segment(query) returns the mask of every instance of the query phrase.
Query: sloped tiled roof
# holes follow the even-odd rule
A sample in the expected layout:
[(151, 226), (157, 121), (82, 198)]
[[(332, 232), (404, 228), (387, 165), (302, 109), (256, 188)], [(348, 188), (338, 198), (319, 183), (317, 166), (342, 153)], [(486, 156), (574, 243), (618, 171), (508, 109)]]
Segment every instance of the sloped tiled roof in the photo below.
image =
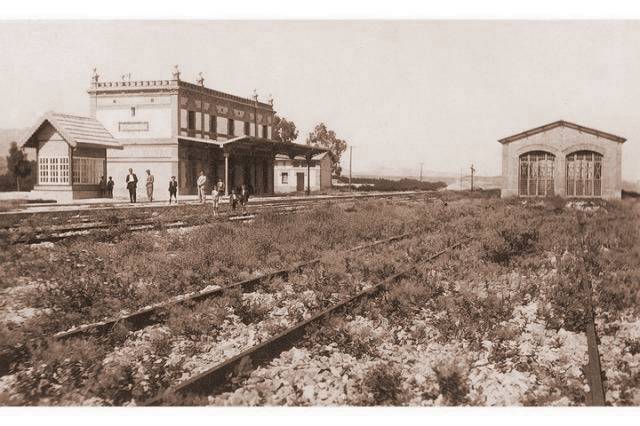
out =
[(39, 119), (35, 126), (25, 135), (21, 142), (21, 146), (28, 147), (36, 147), (37, 141), (34, 137), (44, 124), (48, 122), (64, 138), (67, 143), (73, 147), (84, 146), (106, 148), (121, 148), (120, 144), (104, 127), (99, 121), (94, 118), (77, 116), (53, 112), (49, 112)]
[(512, 142), (524, 138), (559, 127), (567, 127), (582, 132), (605, 138), (617, 142), (622, 143), (626, 141), (625, 138), (595, 129), (578, 125), (564, 120), (560, 120), (555, 122), (531, 129), (517, 134), (500, 139), (499, 142), (503, 144)]

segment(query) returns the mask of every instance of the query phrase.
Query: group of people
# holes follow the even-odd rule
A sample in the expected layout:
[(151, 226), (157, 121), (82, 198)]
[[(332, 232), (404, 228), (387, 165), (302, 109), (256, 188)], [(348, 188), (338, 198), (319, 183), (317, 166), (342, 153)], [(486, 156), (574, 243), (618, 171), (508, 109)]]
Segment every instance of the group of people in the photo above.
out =
[[(133, 173), (133, 169), (129, 168), (129, 173), (127, 174), (125, 182), (130, 196), (130, 203), (137, 203), (137, 188), (138, 180), (137, 175)], [(148, 168), (146, 171), (146, 189), (148, 201), (152, 203), (153, 199), (154, 177)]]
[(113, 194), (114, 182), (111, 176), (109, 176), (107, 181), (104, 180), (104, 176), (101, 176), (99, 184), (100, 193), (100, 197), (103, 198), (113, 198)]
[[(242, 184), (239, 192), (234, 188), (232, 188), (229, 197), (229, 204), (234, 212), (240, 204), (240, 206), (243, 214), (246, 214), (246, 207), (250, 196), (251, 190), (247, 185)], [(220, 199), (225, 195), (225, 186), (223, 180), (219, 179), (212, 189), (213, 207), (214, 216), (219, 214), (219, 205)], [(199, 201), (202, 203), (206, 203), (206, 194), (207, 178), (203, 170), (201, 170), (196, 183), (197, 184)]]
[[(243, 214), (246, 214), (246, 207), (250, 197), (251, 189), (248, 185), (242, 184), (239, 192), (233, 187), (229, 196), (229, 204), (234, 212), (240, 204)], [(219, 205), (220, 199), (225, 195), (225, 184), (220, 178), (213, 188), (211, 193), (213, 200), (213, 209), (214, 215), (219, 215)], [(129, 192), (131, 203), (136, 203), (136, 196), (138, 179), (132, 168), (130, 168), (126, 178), (126, 185)], [(206, 203), (207, 183), (207, 178), (203, 170), (201, 170), (197, 179), (196, 183), (198, 191), (198, 198), (201, 203)], [(154, 181), (154, 177), (149, 170), (146, 170), (146, 187), (147, 197), (149, 202), (153, 202)], [(173, 201), (177, 204), (177, 195), (178, 183), (175, 176), (171, 176), (169, 183), (169, 205)], [(113, 181), (110, 176), (106, 186), (111, 198), (113, 195)], [(103, 177), (101, 180), (101, 192), (102, 190)]]

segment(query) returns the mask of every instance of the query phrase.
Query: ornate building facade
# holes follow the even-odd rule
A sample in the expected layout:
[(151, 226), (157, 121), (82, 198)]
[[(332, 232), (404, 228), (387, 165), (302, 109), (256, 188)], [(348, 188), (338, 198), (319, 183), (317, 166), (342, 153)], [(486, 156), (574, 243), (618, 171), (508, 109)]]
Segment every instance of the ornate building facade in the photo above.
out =
[[(114, 197), (127, 197), (125, 179), (130, 167), (142, 179), (146, 170), (150, 170), (155, 179), (155, 199), (168, 199), (166, 187), (172, 175), (178, 179), (178, 194), (183, 195), (197, 194), (196, 179), (203, 170), (210, 184), (220, 179), (225, 183), (227, 194), (233, 186), (249, 185), (255, 194), (272, 194), (274, 190), (274, 164), (276, 155), (285, 155), (292, 159), (301, 155), (310, 167), (312, 157), (326, 150), (304, 145), (279, 142), (273, 139), (274, 101), (260, 102), (255, 94), (253, 99), (236, 96), (205, 87), (202, 74), (195, 84), (183, 81), (176, 66), (171, 80), (119, 81), (102, 82), (95, 71), (89, 89), (89, 117), (75, 117), (79, 120), (91, 120), (103, 129), (114, 143), (106, 150), (102, 165), (92, 164), (91, 175), (81, 191), (57, 190), (56, 199), (97, 197), (100, 193), (99, 180), (111, 176), (114, 181)], [(45, 175), (39, 175), (39, 190), (53, 193), (55, 184), (45, 184)], [(23, 142), (32, 141), (27, 146), (37, 147), (36, 128)], [(306, 190), (311, 190), (308, 178)]]

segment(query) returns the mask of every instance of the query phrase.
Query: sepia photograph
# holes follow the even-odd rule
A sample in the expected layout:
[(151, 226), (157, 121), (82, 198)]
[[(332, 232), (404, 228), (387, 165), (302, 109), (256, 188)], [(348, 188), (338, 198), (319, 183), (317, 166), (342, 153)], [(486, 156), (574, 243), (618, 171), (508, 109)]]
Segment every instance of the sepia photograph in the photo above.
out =
[(225, 407), (405, 407), (421, 407), (423, 414), (441, 407), (640, 407), (640, 19), (587, 19), (307, 19), (228, 19), (221, 17), (159, 19), (74, 17), (0, 19), (0, 241), (0, 411), (21, 407)]

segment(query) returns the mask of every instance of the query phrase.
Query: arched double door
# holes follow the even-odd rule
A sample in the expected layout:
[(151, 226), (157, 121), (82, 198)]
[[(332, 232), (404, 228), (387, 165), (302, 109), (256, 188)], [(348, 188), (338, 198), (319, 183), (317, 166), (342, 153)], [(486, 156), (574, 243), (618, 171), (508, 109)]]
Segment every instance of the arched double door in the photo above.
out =
[(533, 151), (522, 154), (519, 159), (519, 195), (523, 197), (544, 197), (554, 195), (554, 177), (555, 157), (553, 154), (543, 151)]
[[(603, 155), (593, 151), (583, 150), (570, 153), (565, 158), (565, 169), (566, 197), (602, 197)], [(530, 151), (519, 156), (519, 168), (518, 191), (520, 197), (545, 197), (555, 195), (554, 190), (557, 164), (555, 155), (545, 151)]]
[(590, 151), (579, 151), (569, 154), (566, 158), (566, 195), (572, 197), (602, 197), (602, 155), (596, 152)]

